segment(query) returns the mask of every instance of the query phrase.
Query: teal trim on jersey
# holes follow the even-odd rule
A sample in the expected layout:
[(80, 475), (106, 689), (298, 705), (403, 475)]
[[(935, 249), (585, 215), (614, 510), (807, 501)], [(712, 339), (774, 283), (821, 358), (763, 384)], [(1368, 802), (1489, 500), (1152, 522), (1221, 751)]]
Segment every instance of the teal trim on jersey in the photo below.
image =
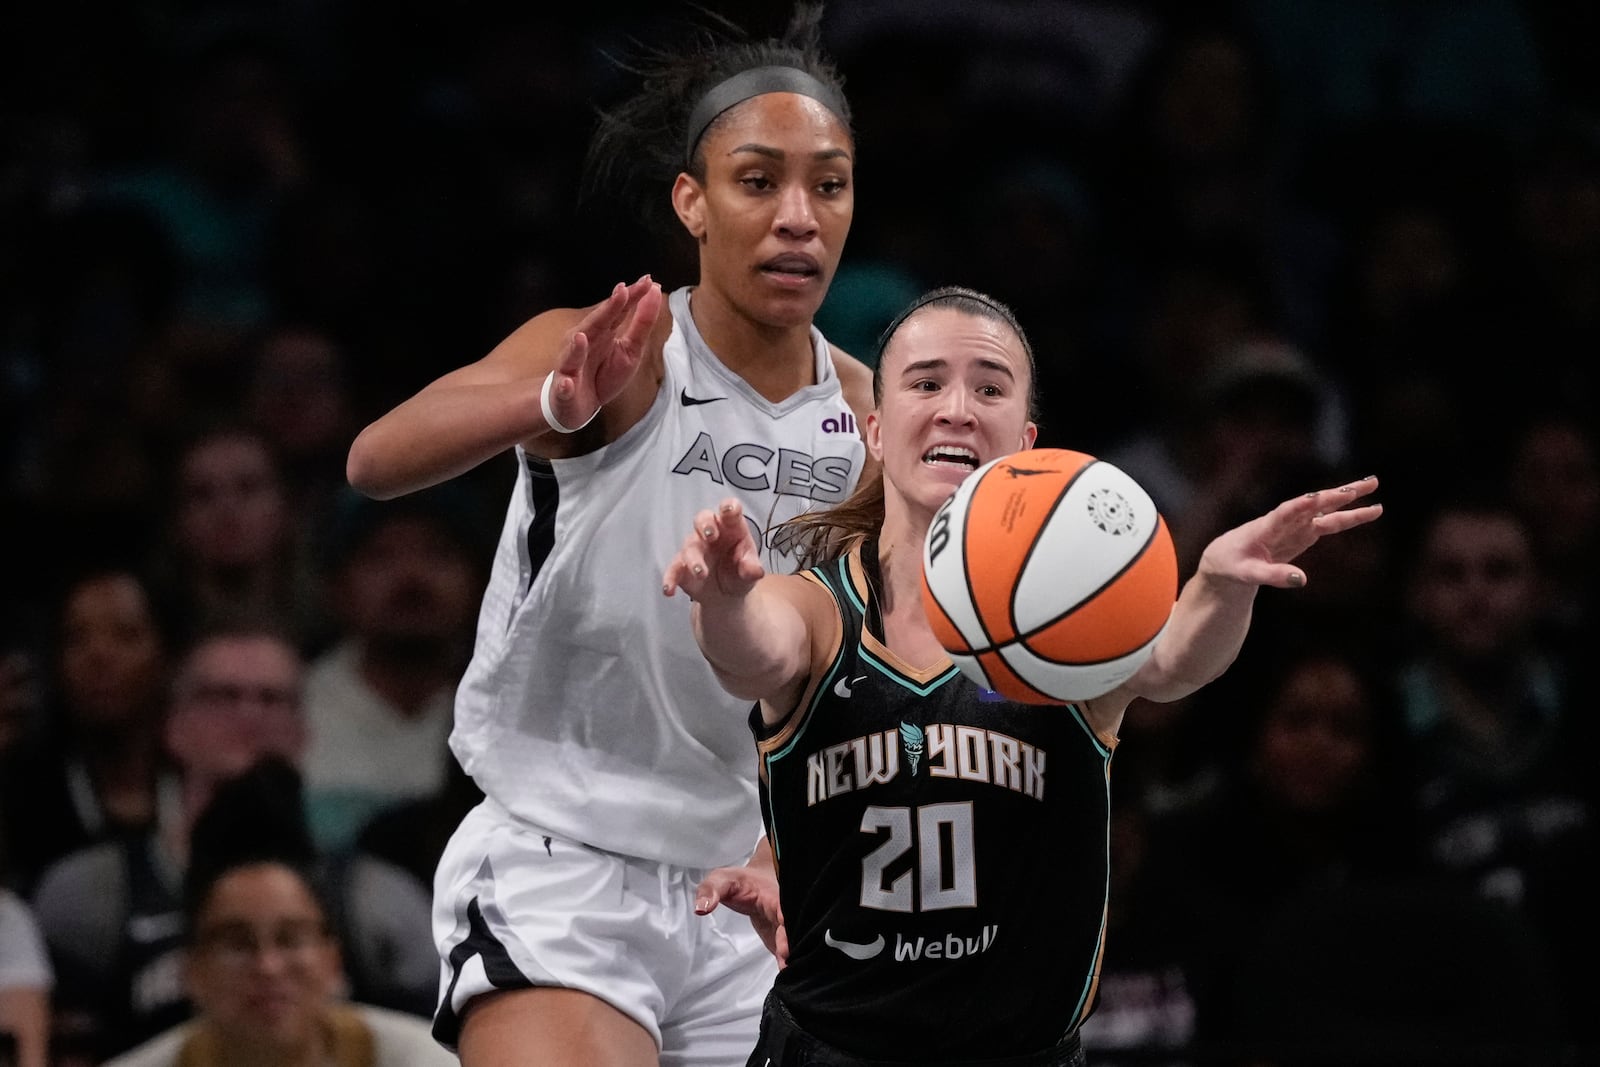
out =
[(790, 741), (783, 748), (765, 757), (768, 778), (767, 797), (769, 836), (773, 849), (775, 859), (781, 859), (781, 849), (778, 837), (777, 814), (774, 806), (773, 767), (775, 762), (789, 754), (801, 740), (819, 704), (829, 690), (830, 685), (840, 676), (846, 645), (842, 642), (833, 662), (825, 673), (809, 705), (804, 712), (804, 717)]
[(867, 608), (865, 604), (857, 595), (848, 577), (847, 561), (849, 556), (839, 558), (838, 565), (840, 583), (845, 594), (864, 620), (867, 614)]
[(1081, 708), (1076, 703), (1070, 703), (1065, 706), (1080, 727), (1105, 759), (1109, 760), (1112, 754), (1111, 748), (1106, 747), (1087, 721)]
[[(1106, 793), (1107, 817), (1105, 832), (1106, 879), (1103, 890), (1100, 930), (1096, 940), (1095, 951), (1085, 970), (1087, 978), (1074, 1012), (1075, 1025), (1081, 1025), (1096, 972), (1095, 961), (1103, 958), (1103, 951), (1107, 930), (1107, 917), (1111, 890), (1110, 879), (1111, 822), (1110, 817), (1112, 798), (1109, 765), (1104, 775)], [(1076, 715), (1077, 706), (1069, 705)], [(1106, 759), (1109, 764), (1110, 756), (1109, 752)]]
[(926, 696), (960, 674), (959, 669), (953, 665), (938, 677), (923, 685), (912, 682), (893, 668), (872, 655), (864, 646), (858, 645), (858, 652), (861, 658), (876, 669), (887, 678), (919, 696)]

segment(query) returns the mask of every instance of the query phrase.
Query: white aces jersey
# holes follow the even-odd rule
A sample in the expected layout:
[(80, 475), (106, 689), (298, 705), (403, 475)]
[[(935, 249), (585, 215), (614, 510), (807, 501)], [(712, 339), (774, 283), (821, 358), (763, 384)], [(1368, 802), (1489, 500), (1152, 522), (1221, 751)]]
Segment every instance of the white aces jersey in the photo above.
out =
[(746, 724), (750, 701), (732, 697), (719, 685), (693, 639), (688, 596), (663, 597), (661, 579), (700, 511), (736, 495), (756, 528), (768, 570), (792, 572), (798, 562), (766, 540), (769, 528), (805, 510), (838, 502), (855, 489), (865, 450), (820, 331), (811, 329), (817, 381), (777, 404), (766, 400), (710, 352), (691, 319), (687, 288), (669, 296), (673, 327), (664, 349), (665, 379), (648, 413), (616, 441), (589, 455), (546, 462), (517, 448), (518, 475), (480, 611), (475, 652), (457, 692), (451, 749), (486, 795), (514, 816), (552, 834), (617, 853), (699, 869), (743, 861), (762, 832), (757, 790), (757, 762)]

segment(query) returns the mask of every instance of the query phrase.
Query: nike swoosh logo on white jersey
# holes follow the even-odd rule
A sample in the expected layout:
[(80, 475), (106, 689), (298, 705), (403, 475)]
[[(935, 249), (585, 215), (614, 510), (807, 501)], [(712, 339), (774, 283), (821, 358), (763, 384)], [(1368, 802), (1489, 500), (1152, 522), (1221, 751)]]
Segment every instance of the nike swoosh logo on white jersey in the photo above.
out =
[(841, 952), (850, 958), (860, 961), (870, 959), (881, 953), (886, 943), (883, 935), (879, 934), (872, 943), (861, 944), (839, 940), (833, 937), (831, 930), (825, 930), (824, 939), (825, 944)]
[(845, 677), (841, 677), (834, 688), (835, 694), (841, 698), (849, 698), (852, 694), (853, 687), (866, 679), (867, 676), (860, 676), (849, 680)]
[(685, 387), (680, 393), (680, 401), (682, 406), (694, 406), (708, 404), (727, 399), (725, 396), (698, 398), (690, 396), (687, 392)]

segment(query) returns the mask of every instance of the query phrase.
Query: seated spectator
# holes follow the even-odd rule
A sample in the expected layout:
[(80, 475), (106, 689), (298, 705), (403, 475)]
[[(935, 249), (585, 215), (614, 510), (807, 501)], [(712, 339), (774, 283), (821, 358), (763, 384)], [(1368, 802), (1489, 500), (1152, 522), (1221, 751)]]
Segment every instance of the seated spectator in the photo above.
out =
[(185, 937), (182, 969), (184, 985), (195, 1007), (195, 1016), (110, 1062), (107, 1067), (229, 1067), (248, 1064), (416, 1067), (457, 1062), (433, 1040), (426, 1019), (344, 1000), (340, 945), (336, 930), (337, 907), (322, 897), (326, 887), (311, 861), (312, 851), (298, 810), (292, 812), (281, 842), (272, 831), (239, 833), (238, 817), (255, 824), (262, 813), (222, 813), (218, 804), (206, 814), (222, 825), (211, 835), (196, 826), (195, 853), (185, 884)]
[(356, 851), (382, 859), (409, 872), (431, 893), (435, 871), (447, 843), (462, 819), (483, 799), (484, 794), (451, 752), (443, 754), (446, 766), (443, 784), (438, 791), (387, 809), (368, 822), (355, 843)]
[(243, 618), (270, 620), (289, 629), (296, 646), (304, 648), (321, 636), (324, 624), (321, 590), (305, 560), (279, 461), (264, 433), (244, 424), (224, 422), (200, 429), (177, 449), (169, 505), (170, 549), (161, 563), (163, 578), (192, 633)]
[[(42, 938), (32, 915), (23, 901), (8, 891), (0, 889), (0, 1061), (16, 1067), (46, 1067), (49, 1026), (49, 1006), (53, 975)], [(14, 1049), (12, 1062), (3, 1060), (8, 1040)]]
[[(143, 835), (157, 820), (157, 809), (174, 780), (162, 752), (161, 725), (168, 674), (167, 625), (148, 584), (135, 571), (119, 565), (87, 566), (65, 582), (54, 610), (54, 631), (41, 658), (42, 718), (19, 735), (0, 775), (0, 836), (6, 840), (8, 871), (15, 887), (26, 896), (45, 867), (69, 852), (96, 842)], [(0, 670), (10, 694), (5, 699), (31, 705), (28, 657), (18, 654)]]
[(1593, 783), (1593, 675), (1584, 656), (1572, 656), (1539, 629), (1538, 567), (1529, 526), (1508, 501), (1493, 494), (1443, 497), (1423, 513), (1408, 552), (1406, 603), (1411, 635), (1396, 674), (1413, 771), (1412, 791), (1426, 858), (1436, 872), (1520, 915), (1543, 940), (1561, 972), (1558, 993), (1566, 1002), (1575, 1034), (1589, 1030), (1588, 1009), (1600, 991), (1593, 960), (1600, 924), (1592, 903), (1600, 893), (1600, 802)]
[[(1152, 825), (1142, 900), (1148, 907), (1134, 934), (1161, 941), (1187, 938), (1194, 953), (1186, 974), (1196, 1007), (1195, 1039), (1210, 1048), (1227, 1047), (1246, 1036), (1234, 1004), (1236, 991), (1248, 982), (1245, 959), (1281, 910), (1296, 908), (1307, 893), (1409, 878), (1417, 869), (1416, 844), (1408, 814), (1403, 743), (1383, 672), (1387, 662), (1371, 646), (1279, 631), (1246, 648), (1236, 670), (1211, 692), (1199, 715), (1219, 737), (1223, 764), (1229, 771), (1217, 791), (1192, 808), (1169, 815)], [(1107, 959), (1118, 959), (1120, 941), (1111, 940)], [(1173, 937), (1155, 931), (1182, 931)]]
[[(181, 771), (181, 803), (147, 835), (73, 852), (46, 871), (32, 900), (59, 975), (57, 1021), (103, 1056), (117, 1053), (189, 1017), (191, 1009), (183, 982), (181, 884), (189, 860), (191, 829), (219, 791), (267, 757), (296, 763), (302, 756), (306, 732), (300, 704), (304, 668), (292, 644), (274, 631), (246, 628), (211, 632), (197, 642), (180, 662), (166, 727), (166, 744)], [(343, 909), (337, 915), (347, 948), (352, 993), (372, 1003), (425, 1014), (431, 1011), (437, 988), (437, 960), (431, 944), (429, 895), (405, 872), (374, 858), (328, 859)]]
[(331, 591), (341, 632), (334, 646), (311, 664), (306, 681), (305, 708), (309, 732), (305, 768), (309, 814), (320, 847), (337, 850), (350, 847), (363, 826), (382, 809), (434, 795), (444, 786), (455, 689), (470, 653), (481, 579), (472, 508), (458, 487), (444, 486), (381, 504), (350, 492), (333, 529)]

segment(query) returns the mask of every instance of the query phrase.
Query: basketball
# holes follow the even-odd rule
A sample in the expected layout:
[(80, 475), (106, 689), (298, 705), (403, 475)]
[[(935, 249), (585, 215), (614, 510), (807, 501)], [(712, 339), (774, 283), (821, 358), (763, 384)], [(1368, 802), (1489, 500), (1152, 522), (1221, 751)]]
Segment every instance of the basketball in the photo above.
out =
[(1179, 588), (1176, 555), (1170, 532), (1148, 493), (1120, 468), (1082, 452), (1044, 448), (1020, 452), (988, 462), (969, 475), (933, 518), (924, 544), (923, 603), (936, 637), (959, 668), (979, 686), (1021, 703), (1060, 704), (1100, 697), (1133, 674), (1148, 658), (1169, 617)]

